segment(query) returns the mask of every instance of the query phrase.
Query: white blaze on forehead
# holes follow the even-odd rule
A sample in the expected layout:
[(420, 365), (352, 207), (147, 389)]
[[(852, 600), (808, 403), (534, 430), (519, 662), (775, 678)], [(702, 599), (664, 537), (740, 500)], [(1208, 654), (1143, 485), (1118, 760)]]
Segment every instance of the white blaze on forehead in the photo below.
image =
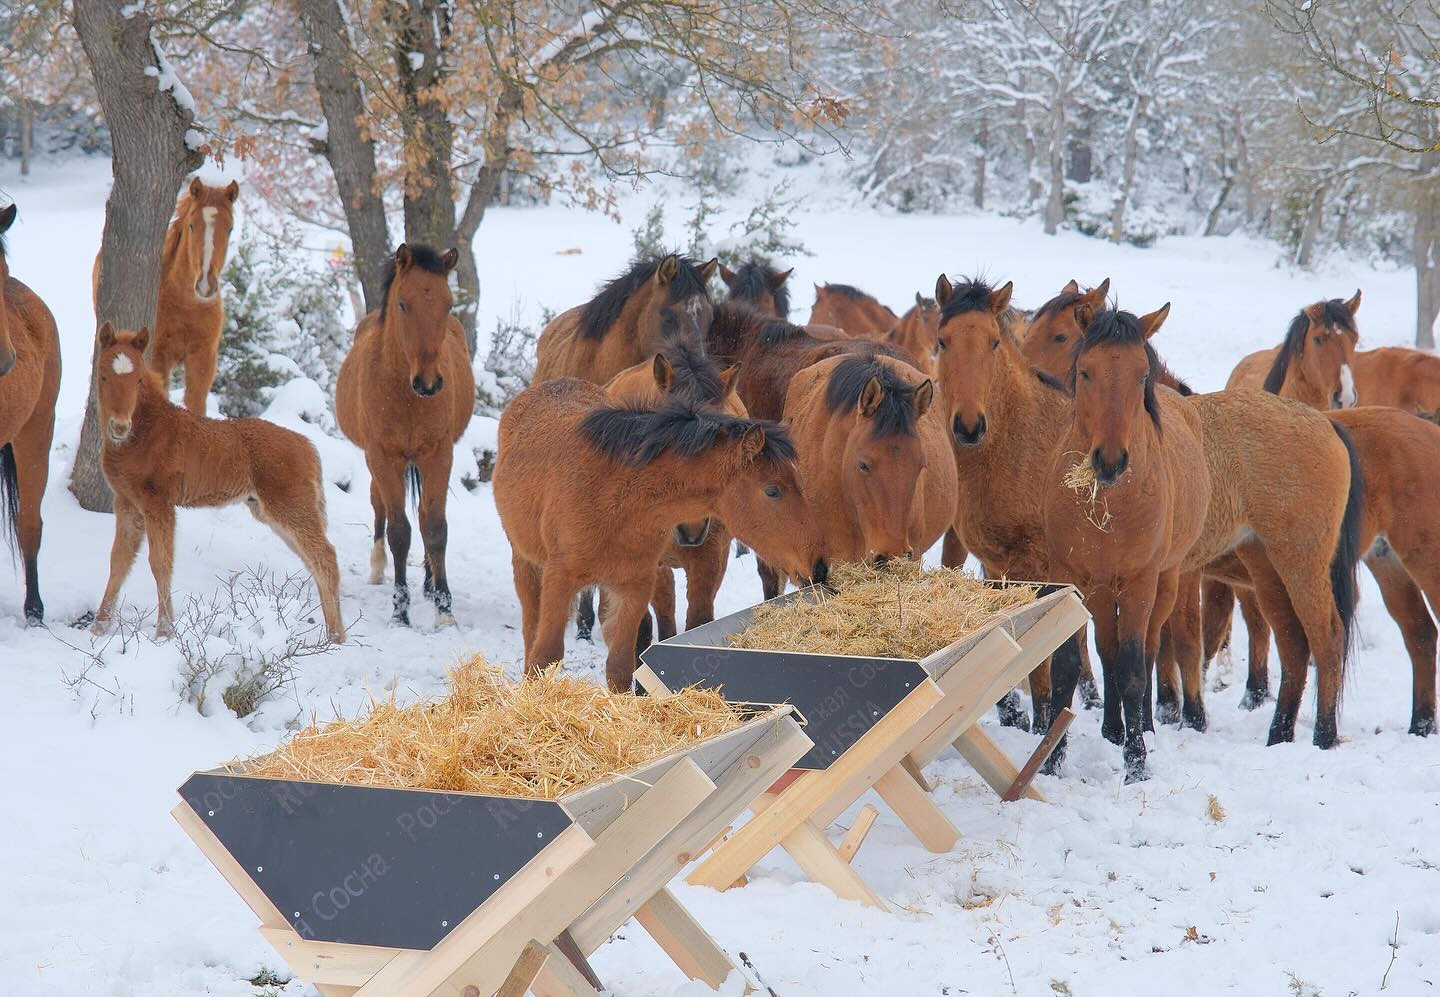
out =
[(132, 373), (135, 369), (134, 365), (130, 358), (125, 353), (117, 353), (114, 357), (112, 363), (112, 368), (115, 373), (122, 375)]
[(1351, 366), (1347, 363), (1340, 368), (1341, 390), (1341, 401), (1342, 407), (1353, 407), (1358, 400)]
[(209, 276), (214, 254), (215, 230), (215, 220), (218, 210), (215, 206), (201, 208), (205, 226), (201, 274), (201, 281), (208, 295), (209, 292)]

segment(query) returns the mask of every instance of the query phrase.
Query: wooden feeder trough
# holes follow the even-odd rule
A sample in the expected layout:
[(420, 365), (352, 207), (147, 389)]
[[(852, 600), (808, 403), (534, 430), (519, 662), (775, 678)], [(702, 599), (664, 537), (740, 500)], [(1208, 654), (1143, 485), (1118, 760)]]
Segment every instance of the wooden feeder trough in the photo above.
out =
[[(731, 702), (791, 703), (801, 712), (814, 747), (760, 799), (749, 822), (721, 843), (687, 880), (721, 890), (743, 882), (746, 872), (774, 847), (782, 847), (811, 879), (847, 899), (886, 910), (883, 900), (849, 863), (877, 816), (873, 805), (864, 807), (840, 846), (833, 845), (823, 830), (872, 787), (929, 851), (948, 852), (959, 838), (958, 831), (930, 799), (922, 770), (952, 744), (1001, 797), (1043, 799), (1029, 782), (1064, 731), (1061, 721), (1021, 772), (977, 724), (981, 716), (1090, 618), (1074, 588), (1049, 586), (1049, 592), (1029, 603), (999, 613), (962, 639), (922, 659), (879, 658), (746, 649), (729, 646), (725, 638), (748, 627), (753, 608), (717, 620), (647, 648), (636, 678), (652, 696), (691, 686), (719, 688)], [(774, 603), (815, 597), (810, 589), (781, 596)]]
[(666, 889), (668, 882), (812, 747), (787, 705), (636, 769), (550, 800), (250, 777), (221, 770), (196, 773), (178, 790), (183, 800), (171, 813), (261, 921), (260, 932), (298, 975), (328, 997), (430, 997), (591, 995), (602, 989), (586, 958), (633, 915), (686, 975), (716, 987), (738, 967)]

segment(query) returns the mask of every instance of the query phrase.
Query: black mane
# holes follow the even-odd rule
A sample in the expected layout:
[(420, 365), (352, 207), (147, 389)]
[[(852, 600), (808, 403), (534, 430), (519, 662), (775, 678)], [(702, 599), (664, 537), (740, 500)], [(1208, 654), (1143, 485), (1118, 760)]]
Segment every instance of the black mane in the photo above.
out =
[[(606, 283), (591, 300), (584, 305), (579, 322), (579, 334), (584, 338), (600, 340), (619, 317), (628, 299), (653, 277), (667, 255), (633, 262), (629, 270)], [(668, 288), (668, 301), (674, 302), (707, 292), (696, 262), (686, 256), (675, 254), (677, 264), (676, 273)]]
[[(1285, 382), (1291, 362), (1298, 359), (1303, 352), (1310, 323), (1306, 310), (1302, 309), (1291, 322), (1263, 384), (1263, 389), (1268, 393), (1279, 394)], [(1358, 334), (1352, 313), (1341, 299), (1331, 299), (1324, 302), (1322, 308), (1322, 322), (1327, 328), (1336, 329)]]
[(917, 421), (914, 398), (916, 388), (903, 380), (893, 369), (870, 358), (852, 356), (840, 362), (832, 372), (826, 389), (825, 400), (829, 412), (842, 412), (854, 409), (871, 377), (877, 379), (884, 390), (883, 398), (873, 417), (875, 435), (879, 437), (914, 435)]
[(605, 456), (629, 466), (644, 466), (668, 451), (683, 459), (695, 457), (720, 442), (738, 440), (753, 427), (763, 427), (765, 442), (758, 459), (770, 462), (794, 462), (796, 451), (786, 429), (778, 423), (763, 420), (741, 419), (720, 412), (699, 410), (675, 403), (656, 409), (607, 407), (591, 412), (582, 422), (582, 431), (589, 443)]
[(804, 328), (780, 319), (772, 319), (765, 322), (758, 332), (759, 340), (764, 347), (773, 347), (792, 339), (810, 336)]
[(942, 324), (956, 316), (970, 312), (990, 310), (990, 297), (995, 290), (992, 286), (980, 278), (966, 278), (953, 285), (952, 293), (942, 306), (940, 319)]
[(874, 297), (852, 285), (840, 283), (826, 283), (823, 290), (854, 300), (868, 300)]
[(1096, 313), (1085, 330), (1075, 354), (1069, 380), (1070, 393), (1074, 393), (1079, 359), (1087, 349), (1102, 345), (1142, 345), (1149, 365), (1144, 387), (1144, 407), (1158, 431), (1161, 427), (1160, 412), (1155, 393), (1158, 372), (1162, 369), (1161, 361), (1141, 329), (1138, 318), (1134, 314), (1112, 308), (1106, 308)]
[(696, 408), (717, 404), (723, 400), (728, 390), (720, 375), (721, 371), (717, 363), (707, 355), (698, 344), (677, 340), (670, 343), (663, 352), (673, 372), (673, 380), (667, 398), (688, 408)]
[[(407, 243), (413, 265), (429, 273), (445, 277), (447, 273), (442, 254), (429, 245), (417, 243)], [(385, 262), (382, 277), (382, 295), (379, 312), (382, 317), (387, 313), (390, 289), (395, 278), (397, 269), (395, 255), (391, 254)]]
[(778, 316), (783, 319), (788, 317), (790, 306), (788, 283), (782, 282), (777, 286), (772, 282), (780, 274), (768, 261), (757, 257), (747, 261), (736, 270), (733, 282), (729, 283), (730, 299), (752, 303), (758, 303), (765, 292), (772, 294)]

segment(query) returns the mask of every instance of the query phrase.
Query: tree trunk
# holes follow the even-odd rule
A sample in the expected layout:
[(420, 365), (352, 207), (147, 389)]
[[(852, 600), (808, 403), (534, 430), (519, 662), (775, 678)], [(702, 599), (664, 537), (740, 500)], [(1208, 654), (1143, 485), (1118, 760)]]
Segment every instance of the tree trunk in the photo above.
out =
[(1069, 159), (1067, 171), (1068, 178), (1075, 183), (1089, 183), (1093, 177), (1093, 154), (1090, 139), (1091, 128), (1088, 115), (1082, 115), (1081, 121), (1068, 142), (1069, 150)]
[(456, 310), (466, 334), (467, 346), (472, 358), (476, 355), (478, 342), (477, 317), (480, 291), (478, 268), (475, 261), (473, 243), (487, 208), (494, 198), (508, 167), (511, 150), (509, 141), (511, 125), (521, 106), (522, 94), (518, 88), (512, 85), (506, 87), (496, 104), (483, 144), (485, 157), (473, 183), (463, 212), (455, 230), (455, 243), (459, 257), (456, 270), (460, 293)]
[(1021, 125), (1024, 135), (1025, 170), (1027, 181), (1027, 204), (1033, 207), (1039, 200), (1043, 189), (1036, 167), (1038, 152), (1033, 127), (1026, 112), (1026, 106), (1023, 101), (1018, 104)]
[(1117, 243), (1124, 238), (1124, 219), (1135, 176), (1138, 153), (1138, 125), (1145, 111), (1146, 97), (1139, 94), (1133, 102), (1126, 126), (1125, 134), (1121, 185), (1112, 209), (1110, 240)]
[(973, 190), (973, 199), (975, 208), (984, 210), (985, 202), (986, 169), (987, 163), (987, 150), (989, 142), (988, 120), (982, 119), (976, 139), (975, 172)]
[(1314, 262), (1315, 250), (1324, 214), (1324, 209), (1329, 183), (1325, 180), (1316, 189), (1311, 199), (1302, 228), (1295, 263), (1302, 269), (1311, 269)]
[(331, 167), (346, 218), (354, 259), (354, 266), (362, 288), (366, 311), (378, 309), (381, 295), (383, 267), (391, 249), (383, 202), (376, 186), (376, 156), (374, 142), (364, 133), (362, 124), (366, 111), (363, 93), (352, 62), (352, 48), (347, 28), (337, 0), (300, 0), (300, 14), (306, 36), (314, 78), (326, 124), (326, 138), (314, 142)]
[[(204, 155), (186, 143), (194, 119), (193, 110), (181, 106), (169, 91), (158, 90), (155, 76), (145, 75), (146, 68), (158, 73), (157, 55), (151, 41), (152, 22), (143, 11), (126, 8), (130, 15), (122, 14), (120, 0), (74, 0), (74, 23), (85, 52), (111, 138), (113, 186), (106, 206), (96, 299), (97, 320), (108, 320), (124, 330), (155, 326), (163, 240), (183, 179), (204, 163)], [(99, 435), (94, 360), (86, 412), (70, 485), (82, 507), (91, 511), (111, 511), (112, 497), (99, 465)]]
[(1202, 234), (1207, 237), (1216, 235), (1221, 214), (1235, 183), (1235, 179), (1233, 173), (1222, 176), (1220, 189), (1208, 213)]
[(19, 130), (20, 150), (20, 176), (28, 176), (30, 172), (33, 144), (33, 106), (29, 100), (22, 98), (19, 102), (17, 118)]
[(1065, 216), (1064, 199), (1064, 159), (1065, 123), (1063, 99), (1057, 95), (1052, 106), (1050, 117), (1051, 132), (1049, 146), (1049, 190), (1044, 219), (1044, 232), (1049, 235), (1055, 235)]
[(449, 6), (442, 0), (409, 0), (395, 16), (395, 63), (403, 101), (401, 123), (405, 138), (407, 160), (411, 165), (405, 181), (404, 210), (406, 240), (425, 243), (443, 251), (456, 243), (455, 203), (451, 169), (454, 129), (435, 93), (444, 77), (450, 31)]
[(1436, 171), (1438, 157), (1433, 153), (1425, 153), (1421, 159), (1421, 178), (1417, 185), (1417, 201), (1415, 213), (1413, 250), (1417, 281), (1417, 322), (1415, 344), (1418, 349), (1432, 350), (1435, 346), (1434, 324), (1440, 313), (1440, 175)]

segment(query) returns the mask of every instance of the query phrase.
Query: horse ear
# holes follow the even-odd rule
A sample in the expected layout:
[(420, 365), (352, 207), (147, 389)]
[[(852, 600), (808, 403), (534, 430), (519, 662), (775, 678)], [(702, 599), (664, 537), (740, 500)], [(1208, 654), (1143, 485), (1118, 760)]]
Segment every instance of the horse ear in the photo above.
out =
[(678, 269), (678, 260), (674, 254), (669, 254), (658, 265), (655, 275), (656, 282), (663, 286), (668, 286), (675, 276)]
[(1143, 335), (1148, 339), (1157, 332), (1168, 316), (1170, 309), (1170, 303), (1168, 302), (1156, 311), (1140, 317), (1138, 321)]
[(795, 270), (792, 268), (787, 271), (772, 273), (769, 279), (769, 283), (772, 290), (777, 290), (783, 287)]
[(720, 264), (717, 256), (701, 266), (700, 271), (701, 281), (702, 285), (708, 285)]
[(927, 378), (921, 385), (916, 388), (914, 395), (914, 408), (917, 417), (923, 417), (930, 408), (934, 399), (934, 382)]
[(718, 375), (719, 379), (725, 390), (722, 396), (727, 397), (736, 392), (738, 385), (738, 381), (741, 368), (741, 364), (737, 362), (723, 371)]
[(1013, 282), (1007, 282), (1004, 286), (992, 292), (989, 297), (989, 305), (992, 313), (998, 315), (1004, 312), (1009, 306), (1013, 290)]
[(719, 269), (722, 281), (730, 288), (733, 284), (737, 276), (735, 272), (721, 262)]
[(1079, 286), (1077, 281), (1072, 278), (1062, 288), (1060, 294), (1074, 294), (1079, 292)]
[(225, 190), (226, 197), (231, 204), (235, 203), (238, 198), (240, 189), (238, 181), (232, 180)]
[(98, 340), (101, 347), (107, 349), (114, 345), (116, 338), (115, 330), (112, 323), (107, 319), (100, 327), (97, 333)]
[(765, 444), (765, 432), (762, 426), (757, 423), (750, 426), (746, 431), (741, 439), (740, 448), (742, 459), (747, 462), (753, 461), (763, 451)]
[(924, 299), (921, 293), (917, 291), (915, 294), (915, 306), (923, 308), (924, 304)]
[(1357, 313), (1361, 303), (1362, 293), (1358, 288), (1353, 297), (1344, 304), (1350, 312), (1352, 316)]
[(407, 269), (411, 266), (413, 261), (412, 252), (407, 243), (401, 243), (396, 250), (394, 256), (397, 271)]
[(191, 178), (188, 190), (190, 196), (197, 199), (203, 196), (205, 187), (203, 181), (197, 176)]
[(858, 403), (858, 412), (865, 417), (872, 417), (877, 411), (885, 396), (885, 391), (877, 377), (872, 376), (867, 382), (861, 392)]
[(1081, 328), (1088, 327), (1096, 312), (1104, 306), (1111, 281), (1107, 277), (1100, 285), (1083, 294), (1074, 306), (1074, 314), (1077, 322)]
[(442, 257), (442, 263), (447, 274), (454, 270), (458, 263), (458, 250), (452, 246)]
[(135, 349), (143, 354), (148, 345), (150, 336), (150, 331), (147, 326), (140, 329), (134, 336), (132, 340), (132, 344)]
[(2, 234), (10, 228), (14, 221), (17, 215), (17, 205), (13, 203), (3, 209), (0, 209), (0, 234)]
[(937, 278), (935, 290), (935, 297), (938, 304), (943, 307), (949, 299), (953, 292), (953, 288), (947, 276), (943, 273)]
[(673, 385), (674, 377), (673, 367), (667, 358), (661, 353), (657, 353), (654, 358), (652, 366), (653, 375), (656, 386), (662, 394), (668, 393)]

